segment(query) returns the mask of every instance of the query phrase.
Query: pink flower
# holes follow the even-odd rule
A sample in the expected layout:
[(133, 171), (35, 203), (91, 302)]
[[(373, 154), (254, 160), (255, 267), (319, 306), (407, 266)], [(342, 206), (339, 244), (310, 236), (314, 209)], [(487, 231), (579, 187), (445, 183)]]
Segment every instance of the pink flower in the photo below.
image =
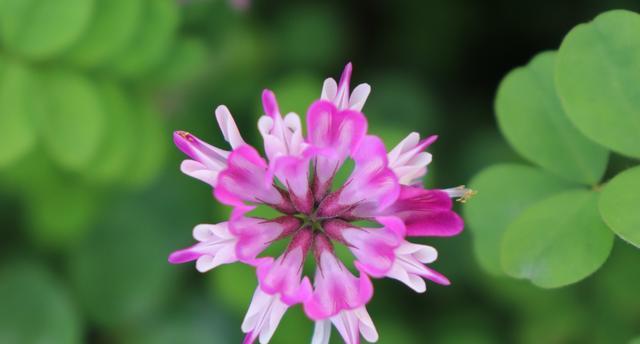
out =
[[(416, 236), (452, 236), (461, 232), (463, 221), (452, 209), (452, 197), (465, 201), (474, 193), (464, 188), (425, 190), (421, 183), (432, 157), (424, 150), (435, 141), (436, 135), (422, 140), (417, 133), (412, 133), (388, 153), (380, 138), (367, 133), (367, 122), (362, 110), (370, 91), (369, 85), (361, 84), (351, 92), (349, 87), (352, 66), (348, 63), (339, 82), (329, 78), (324, 83), (320, 98), (310, 105), (306, 117), (308, 132), (304, 135), (299, 116), (294, 113), (282, 114), (273, 92), (264, 90), (262, 99), (265, 115), (259, 118), (258, 129), (263, 139), (266, 158), (243, 140), (229, 111), (223, 106), (217, 107), (216, 116), (224, 137), (231, 147), (229, 151), (212, 146), (185, 132), (175, 132), (175, 144), (190, 158), (182, 163), (181, 170), (186, 174), (202, 181), (214, 188), (214, 196), (219, 202), (234, 207), (229, 221), (213, 225), (198, 225), (194, 230), (195, 245), (172, 253), (168, 259), (172, 263), (195, 261), (197, 270), (204, 272), (223, 264), (238, 262), (255, 266), (258, 284), (241, 328), (246, 334), (245, 343), (268, 343), (289, 307), (300, 305), (315, 324), (312, 344), (328, 343), (332, 324), (346, 343), (360, 343), (360, 337), (374, 343), (379, 335), (365, 307), (374, 294), (371, 278), (390, 278), (398, 280), (418, 292), (426, 291), (426, 280), (445, 285), (450, 284), (446, 278), (426, 265), (435, 261), (438, 253), (433, 247), (411, 243), (406, 239)], [(273, 220), (252, 217), (252, 210), (259, 205), (271, 207), (283, 214)], [(347, 267), (334, 253), (335, 245), (346, 245), (355, 257), (354, 267)], [(354, 168), (344, 185), (335, 185), (334, 178), (348, 159), (354, 161)], [(280, 240), (288, 241), (287, 247), (279, 256), (273, 257), (261, 254), (273, 243)], [(302, 271), (306, 259), (314, 259), (316, 268), (312, 277)], [(355, 224), (363, 221), (371, 223), (365, 227)]]

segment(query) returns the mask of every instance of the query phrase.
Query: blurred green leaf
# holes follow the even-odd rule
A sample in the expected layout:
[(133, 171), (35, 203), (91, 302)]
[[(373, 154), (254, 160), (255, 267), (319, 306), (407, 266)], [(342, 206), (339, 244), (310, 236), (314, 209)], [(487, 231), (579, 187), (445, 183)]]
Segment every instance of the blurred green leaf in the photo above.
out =
[(125, 344), (173, 344), (178, 343), (201, 344), (223, 344), (231, 342), (231, 338), (241, 335), (239, 325), (230, 323), (224, 317), (223, 310), (202, 298), (201, 294), (186, 300), (180, 299), (180, 304), (173, 306), (170, 312), (161, 312), (151, 315), (151, 319), (135, 329), (135, 333), (130, 335), (121, 342)]
[(79, 40), (69, 49), (65, 55), (66, 58), (79, 65), (85, 67), (92, 67), (105, 62), (114, 54), (125, 47), (135, 32), (142, 18), (143, 0), (93, 0), (95, 3), (92, 19), (87, 29)]
[(244, 315), (249, 305), (258, 283), (255, 271), (255, 269), (248, 265), (236, 263), (234, 264), (223, 265), (215, 269), (208, 277), (215, 292), (216, 297), (228, 307), (239, 314)]
[(29, 233), (38, 244), (53, 248), (65, 248), (76, 244), (88, 230), (99, 209), (99, 193), (86, 184), (77, 181), (59, 180), (54, 179), (40, 185), (27, 193), (25, 198), (27, 211), (25, 221), (28, 225)]
[(587, 190), (574, 190), (564, 192), (550, 197), (536, 203), (527, 209), (509, 225), (502, 241), (501, 260), (505, 272), (513, 277), (528, 279), (540, 287), (549, 288), (559, 287), (579, 281), (596, 271), (605, 261), (609, 255), (613, 244), (613, 234), (600, 219), (597, 207), (598, 194)]
[(607, 163), (608, 152), (602, 147), (587, 139), (576, 129), (565, 115), (555, 91), (554, 78), (555, 52), (544, 52), (535, 56), (527, 66), (518, 68), (509, 73), (500, 84), (496, 99), (496, 110), (498, 123), (502, 132), (515, 150), (531, 161), (556, 174), (570, 180), (587, 184), (596, 184), (604, 174)]
[[(305, 119), (307, 110), (311, 103), (319, 98), (321, 88), (322, 80), (307, 74), (293, 74), (280, 80), (268, 88), (272, 89), (276, 95), (280, 110), (284, 117), (288, 112), (295, 112), (300, 116), (303, 127), (306, 127)], [(258, 113), (263, 113), (262, 107)]]
[(473, 237), (474, 250), (479, 263), (486, 270), (494, 274), (501, 274), (500, 255), (500, 249), (503, 236), (508, 227), (528, 206), (553, 194), (576, 186), (569, 182), (536, 168), (514, 164), (498, 164), (485, 169), (475, 176), (470, 183), (470, 187), (479, 193), (463, 207), (463, 211)]
[(144, 6), (142, 14), (142, 20), (138, 27), (137, 31), (126, 46), (112, 57), (110, 67), (115, 73), (121, 76), (131, 78), (135, 78), (144, 74), (160, 63), (165, 55), (169, 51), (177, 30), (179, 22), (179, 14), (176, 1), (170, 0), (155, 0), (151, 1), (145, 1), (146, 6)]
[(135, 111), (133, 102), (127, 93), (118, 84), (108, 81), (102, 81), (97, 86), (106, 113), (105, 124), (105, 130), (107, 136), (94, 158), (92, 163), (87, 167), (85, 174), (87, 179), (101, 183), (107, 183), (121, 181), (128, 178), (129, 169), (133, 161), (134, 156), (132, 148), (136, 145), (135, 125), (138, 115)]
[(89, 24), (94, 6), (94, 0), (59, 0), (55, 1), (43, 0), (1, 0), (0, 5), (0, 36), (5, 47), (11, 52), (35, 59), (46, 59), (54, 56), (67, 48), (80, 37)]
[(59, 164), (62, 168), (78, 172), (85, 169), (98, 151), (105, 135), (105, 119), (106, 115), (97, 89), (93, 81), (79, 74), (64, 70), (51, 70), (44, 77), (44, 90), (46, 90), (45, 111), (42, 128), (44, 145), (53, 160)]
[(607, 183), (600, 196), (599, 207), (602, 217), (607, 225), (620, 237), (630, 243), (640, 248), (640, 211), (638, 211), (640, 202), (640, 167), (635, 167), (617, 175)]
[[(416, 78), (401, 74), (389, 73), (367, 79), (370, 84), (374, 86), (363, 110), (369, 119), (370, 132), (375, 133), (383, 127), (393, 126), (406, 132), (405, 136), (413, 130), (425, 136), (438, 133), (438, 111), (430, 94), (419, 82)], [(356, 67), (354, 74), (353, 85), (359, 84), (361, 77)], [(340, 76), (334, 74), (334, 78)]]
[(82, 331), (79, 319), (66, 291), (55, 281), (50, 272), (43, 267), (33, 263), (12, 260), (5, 261), (0, 271), (0, 321), (0, 343), (33, 343), (66, 344), (81, 343)]
[(640, 337), (635, 337), (637, 338), (633, 339), (628, 343), (631, 344), (640, 344)]
[(634, 157), (640, 157), (640, 86), (640, 61), (637, 57), (640, 53), (640, 15), (625, 10), (615, 10), (599, 15), (592, 23), (578, 25), (565, 37), (559, 50), (556, 68), (556, 83), (558, 92), (565, 110), (572, 121), (587, 137), (617, 152)]
[(160, 113), (156, 111), (151, 103), (147, 100), (142, 100), (133, 106), (132, 126), (134, 127), (134, 142), (129, 148), (133, 150), (133, 157), (128, 170), (127, 182), (135, 186), (143, 186), (148, 184), (158, 175), (165, 160), (167, 148), (171, 143), (170, 139), (171, 135), (165, 128), (164, 121)]
[(169, 299), (170, 294), (177, 280), (176, 269), (167, 263), (167, 256), (170, 249), (170, 239), (167, 235), (169, 223), (145, 204), (134, 202), (116, 204), (105, 212), (105, 218), (90, 234), (86, 239), (71, 252), (68, 262), (71, 282), (78, 299), (88, 318), (101, 326), (112, 330), (118, 327), (130, 326), (162, 308)]
[(156, 67), (150, 77), (154, 82), (158, 82), (173, 86), (189, 81), (202, 76), (204, 70), (208, 67), (209, 59), (209, 53), (207, 45), (200, 39), (193, 37), (177, 39), (169, 54), (166, 55), (163, 62)]
[[(272, 343), (287, 344), (295, 344), (300, 343), (302, 338), (311, 338), (313, 331), (313, 326), (314, 324), (304, 313), (301, 305), (296, 305), (289, 308), (284, 315), (271, 341)], [(336, 332), (335, 335), (339, 335)]]
[(594, 299), (599, 308), (597, 313), (603, 318), (609, 319), (615, 323), (616, 329), (616, 337), (604, 330), (606, 337), (612, 338), (611, 342), (622, 342), (637, 333), (634, 329), (640, 316), (640, 300), (637, 296), (640, 285), (640, 274), (630, 273), (632, 267), (640, 266), (640, 257), (637, 248), (621, 240), (617, 240), (611, 255), (606, 263), (598, 273), (598, 278), (594, 279)]
[(3, 59), (0, 62), (0, 127), (3, 131), (3, 140), (4, 144), (0, 145), (0, 169), (8, 166), (23, 156), (32, 149), (36, 142), (36, 129), (34, 128), (33, 99), (39, 97), (34, 87), (34, 79), (33, 72), (24, 65)]
[(342, 18), (338, 16), (338, 12), (333, 11), (325, 6), (308, 5), (288, 6), (286, 10), (281, 12), (276, 33), (276, 54), (287, 65), (307, 67), (331, 66), (335, 63), (345, 63), (348, 61), (340, 61), (348, 41)]

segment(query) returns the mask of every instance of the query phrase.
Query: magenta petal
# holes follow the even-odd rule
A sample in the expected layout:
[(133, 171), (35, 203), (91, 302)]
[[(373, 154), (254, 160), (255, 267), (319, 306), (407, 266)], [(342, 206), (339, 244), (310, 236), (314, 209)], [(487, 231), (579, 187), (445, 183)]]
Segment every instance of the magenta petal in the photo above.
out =
[(309, 107), (307, 117), (308, 136), (307, 140), (317, 152), (315, 169), (317, 182), (322, 190), (326, 189), (326, 184), (340, 167), (348, 155), (353, 153), (357, 149), (367, 130), (367, 123), (363, 114), (357, 111), (349, 110), (340, 111), (330, 101), (318, 100)]
[(214, 194), (219, 201), (225, 204), (235, 206), (243, 205), (243, 202), (260, 203), (279, 206), (287, 202), (268, 179), (267, 165), (255, 149), (247, 145), (243, 145), (231, 152), (227, 162), (229, 166), (218, 175), (218, 183), (216, 188)]
[(265, 89), (262, 94), (262, 101), (264, 110), (267, 115), (273, 118), (275, 118), (280, 115), (280, 111), (276, 99), (275, 94), (271, 90)]
[(388, 166), (386, 151), (384, 145), (380, 139), (374, 136), (367, 136), (363, 139), (362, 144), (353, 157), (355, 161), (355, 168), (346, 185), (340, 193), (338, 203), (342, 205), (351, 205), (356, 206), (352, 213), (359, 217), (371, 217), (377, 215), (381, 211), (396, 201), (400, 190), (397, 178), (393, 172)]
[(395, 249), (401, 245), (404, 241), (405, 226), (400, 219), (393, 217), (380, 217), (376, 220), (385, 227), (379, 228), (349, 228), (343, 230), (342, 237), (357, 259), (358, 267), (364, 272), (374, 277), (383, 277), (392, 267), (396, 256)]
[(288, 305), (292, 305), (306, 300), (311, 293), (311, 288), (308, 279), (301, 279), (302, 267), (313, 236), (310, 228), (299, 230), (292, 240), (284, 254), (274, 261), (271, 257), (262, 259), (257, 268), (257, 273), (261, 289), (268, 294), (275, 295), (280, 295), (281, 300)]
[(343, 310), (349, 310), (358, 308), (366, 304), (371, 298), (373, 294), (373, 288), (371, 282), (366, 274), (361, 272), (359, 278), (354, 277), (351, 273), (333, 254), (328, 251), (324, 251), (320, 256), (320, 262), (314, 279), (315, 287), (313, 294), (304, 304), (305, 313), (313, 320), (322, 320), (337, 314)]
[(463, 229), (464, 223), (461, 217), (452, 210), (445, 210), (439, 211), (435, 210), (418, 214), (410, 215), (405, 218), (405, 222), (408, 236), (427, 236), (446, 237), (458, 235)]
[(388, 209), (384, 212), (400, 217), (405, 222), (408, 236), (453, 236), (458, 234), (462, 231), (464, 224), (460, 216), (455, 213), (452, 209), (453, 204), (447, 193), (439, 190), (428, 190), (416, 187), (402, 186), (400, 194), (396, 202)]
[(176, 251), (170, 254), (168, 261), (172, 264), (179, 264), (196, 260), (203, 254), (196, 252), (191, 248), (188, 248)]

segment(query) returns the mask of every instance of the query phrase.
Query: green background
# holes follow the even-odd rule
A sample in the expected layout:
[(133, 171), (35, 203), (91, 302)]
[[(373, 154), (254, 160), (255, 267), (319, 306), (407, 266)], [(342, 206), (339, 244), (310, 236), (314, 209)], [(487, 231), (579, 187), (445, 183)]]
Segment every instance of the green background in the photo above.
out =
[[(431, 149), (434, 159), (425, 182), (430, 188), (464, 185), (485, 168), (493, 165), (506, 185), (503, 193), (477, 195), (506, 208), (491, 209), (502, 227), (514, 218), (501, 219), (548, 195), (567, 190), (558, 202), (577, 202), (576, 208), (600, 206), (605, 222), (627, 240), (637, 243), (637, 217), (617, 222), (616, 212), (630, 213), (638, 209), (638, 194), (629, 194), (627, 202), (611, 197), (594, 200), (574, 190), (573, 182), (591, 183), (637, 165), (637, 141), (616, 142), (605, 172), (603, 162), (607, 155), (596, 145), (578, 143), (591, 171), (583, 171), (573, 158), (539, 159), (540, 151), (554, 151), (552, 143), (578, 133), (573, 128), (569, 134), (540, 130), (540, 144), (521, 143), (517, 134), (523, 122), (497, 122), (494, 112), (524, 106), (523, 113), (536, 114), (540, 102), (510, 104), (519, 94), (531, 94), (527, 84), (513, 74), (516, 95), (497, 90), (508, 71), (532, 62), (532, 74), (544, 76), (553, 56), (536, 54), (559, 47), (564, 36), (574, 27), (609, 9), (624, 8), (640, 12), (637, 1), (608, 0), (515, 2), (511, 1), (256, 1), (246, 10), (235, 9), (229, 1), (211, 0), (0, 0), (0, 243), (0, 343), (238, 343), (242, 337), (240, 325), (256, 283), (254, 272), (244, 265), (223, 266), (202, 276), (191, 264), (173, 266), (166, 263), (169, 252), (191, 244), (191, 230), (196, 224), (222, 222), (229, 212), (212, 199), (209, 187), (178, 172), (183, 155), (172, 145), (172, 130), (187, 130), (216, 145), (225, 146), (212, 112), (220, 103), (229, 106), (246, 140), (261, 147), (256, 122), (261, 113), (260, 94), (263, 88), (274, 89), (283, 110), (304, 114), (327, 76), (338, 77), (346, 61), (354, 62), (354, 83), (368, 82), (373, 88), (365, 109), (371, 133), (382, 136), (389, 148), (411, 131), (441, 136)], [(548, 290), (501, 274), (497, 239), (504, 228), (481, 222), (478, 227), (490, 227), (488, 235), (473, 237), (469, 229), (454, 238), (418, 239), (439, 249), (439, 260), (432, 266), (453, 281), (448, 288), (429, 283), (427, 294), (417, 294), (394, 280), (375, 280), (376, 294), (368, 308), (380, 334), (380, 343), (627, 343), (640, 334), (640, 253), (621, 238), (603, 235), (604, 248), (578, 253), (595, 260), (612, 246), (611, 255), (598, 270), (580, 283)], [(286, 313), (272, 343), (308, 343), (313, 328), (298, 306)], [(503, 267), (511, 275), (522, 275), (520, 260), (526, 260), (515, 237)], [(563, 250), (536, 242), (538, 225), (552, 231), (552, 226), (523, 218), (537, 248), (554, 251), (550, 259), (566, 259)], [(578, 215), (572, 228), (588, 228), (600, 238), (600, 220)], [(510, 193), (535, 191), (527, 200), (510, 201)], [(520, 166), (529, 162), (540, 164), (556, 175)], [(617, 137), (608, 132), (593, 134), (604, 144)], [(637, 185), (638, 170), (625, 174), (625, 183)], [(533, 283), (544, 286), (567, 283), (533, 278)], [(564, 79), (584, 74), (577, 65)], [(569, 267), (556, 273), (562, 276), (579, 273)], [(562, 112), (557, 99), (546, 109)], [(612, 183), (606, 195), (626, 186)], [(560, 54), (563, 63), (571, 64), (571, 56)], [(474, 181), (493, 183), (481, 174)], [(579, 175), (572, 182), (558, 178)], [(334, 331), (332, 342), (341, 342)], [(475, 208), (464, 209), (472, 216)]]

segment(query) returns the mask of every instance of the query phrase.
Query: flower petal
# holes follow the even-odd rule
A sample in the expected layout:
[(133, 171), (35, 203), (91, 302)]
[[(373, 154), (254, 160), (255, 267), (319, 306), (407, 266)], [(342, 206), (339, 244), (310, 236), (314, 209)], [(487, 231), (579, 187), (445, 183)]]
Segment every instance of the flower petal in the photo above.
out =
[(433, 135), (421, 141), (418, 133), (412, 132), (395, 147), (389, 152), (388, 157), (390, 167), (398, 177), (400, 184), (407, 185), (419, 184), (421, 179), (427, 172), (426, 166), (431, 162), (432, 158), (431, 154), (424, 152), (424, 149), (437, 140), (437, 136)]
[(257, 264), (256, 257), (274, 241), (284, 234), (293, 232), (299, 228), (301, 223), (297, 218), (290, 216), (284, 216), (273, 220), (269, 220), (240, 216), (235, 216), (230, 219), (229, 224), (229, 229), (238, 239), (236, 246), (236, 255), (240, 261), (253, 265)]
[(183, 131), (176, 131), (173, 136), (175, 145), (184, 153), (194, 160), (187, 160), (181, 165), (181, 169), (185, 174), (204, 181), (214, 187), (216, 186), (217, 178), (218, 173), (227, 167), (227, 160), (229, 152), (210, 145), (191, 134)]
[(354, 154), (355, 168), (344, 188), (338, 191), (339, 196), (334, 199), (329, 198), (320, 207), (319, 212), (323, 214), (339, 212), (340, 208), (350, 210), (350, 215), (357, 217), (374, 217), (397, 200), (400, 189), (397, 178), (393, 172), (388, 168), (386, 151), (381, 140), (374, 136), (366, 136), (357, 152)]
[(311, 344), (329, 344), (330, 337), (331, 333), (331, 320), (320, 320), (315, 322), (314, 331), (312, 339)]
[(196, 260), (196, 267), (198, 271), (205, 272), (214, 268), (220, 265), (234, 262), (238, 260), (235, 253), (238, 238), (231, 233), (228, 228), (228, 223), (224, 222), (216, 225), (204, 224), (196, 226), (193, 232), (195, 237), (199, 242), (191, 247), (173, 252), (169, 257), (169, 262), (173, 264), (183, 263)]
[(232, 148), (236, 148), (242, 145), (246, 144), (242, 138), (237, 127), (232, 115), (226, 106), (222, 105), (216, 108), (215, 112), (216, 118), (225, 140), (230, 144)]
[(369, 342), (376, 342), (378, 339), (378, 333), (365, 307), (361, 307), (356, 309), (347, 311), (343, 311), (331, 318), (331, 321), (341, 335), (346, 344), (356, 344), (360, 343), (360, 334)]
[(182, 162), (180, 168), (181, 172), (189, 176), (202, 181), (208, 184), (213, 187), (215, 187), (217, 183), (217, 179), (219, 171), (211, 169), (199, 162), (194, 160), (187, 159)]
[(308, 278), (301, 279), (303, 263), (309, 248), (310, 248), (313, 235), (310, 228), (306, 228), (298, 231), (288, 247), (285, 253), (279, 257), (275, 261), (271, 258), (264, 259), (257, 267), (257, 273), (261, 288), (265, 292), (272, 295), (278, 294), (284, 303), (291, 305), (302, 302), (309, 298), (312, 292), (312, 288)]
[(267, 343), (273, 335), (282, 317), (288, 308), (277, 296), (266, 294), (258, 287), (255, 292), (248, 310), (243, 321), (241, 328), (243, 332), (247, 333), (243, 343), (247, 344), (252, 343), (259, 338), (260, 343)]
[(392, 217), (380, 217), (375, 219), (385, 227), (379, 228), (348, 228), (343, 231), (342, 236), (347, 245), (351, 251), (356, 257), (363, 271), (374, 277), (383, 277), (392, 268), (396, 256), (394, 250), (404, 242), (405, 227), (400, 219)]
[(307, 125), (309, 133), (307, 140), (318, 152), (316, 156), (315, 176), (317, 181), (316, 185), (318, 189), (316, 193), (325, 193), (329, 188), (328, 183), (342, 164), (348, 155), (352, 154), (358, 147), (366, 132), (367, 123), (363, 114), (359, 112), (350, 110), (339, 111), (331, 102), (320, 100), (315, 102), (310, 106), (307, 116)]
[(400, 191), (400, 194), (397, 200), (392, 206), (385, 210), (385, 214), (394, 215), (402, 219), (405, 223), (408, 236), (453, 236), (458, 234), (462, 231), (464, 224), (462, 219), (452, 209), (453, 204), (448, 194), (439, 190), (428, 190), (416, 187), (403, 186)]
[(356, 278), (330, 251), (325, 251), (320, 254), (318, 268), (316, 272), (314, 281), (315, 287), (313, 294), (304, 304), (305, 313), (313, 320), (321, 320), (338, 314), (340, 311), (354, 309), (364, 305), (369, 301), (373, 294), (373, 288), (371, 282), (365, 273), (360, 272), (360, 277)]
[(218, 175), (218, 184), (214, 192), (217, 199), (221, 202), (228, 205), (237, 206), (243, 205), (243, 202), (259, 203), (263, 203), (274, 206), (287, 206), (288, 201), (283, 198), (282, 194), (278, 191), (269, 178), (266, 162), (261, 158), (255, 149), (248, 145), (244, 145), (237, 148), (229, 155), (228, 162), (228, 167)]

